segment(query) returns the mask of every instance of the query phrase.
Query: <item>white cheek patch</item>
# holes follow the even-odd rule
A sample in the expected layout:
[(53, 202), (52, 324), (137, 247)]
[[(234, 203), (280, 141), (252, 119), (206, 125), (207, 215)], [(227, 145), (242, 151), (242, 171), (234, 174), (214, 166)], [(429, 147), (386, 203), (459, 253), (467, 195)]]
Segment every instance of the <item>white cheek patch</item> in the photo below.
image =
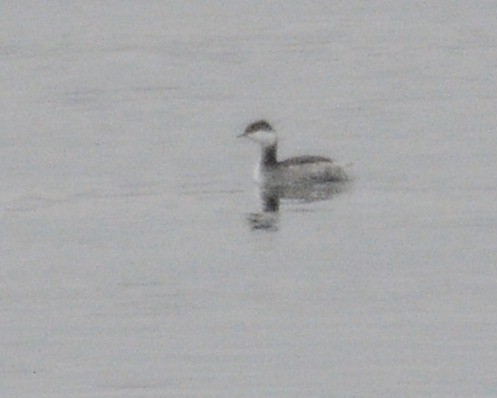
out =
[(254, 141), (259, 143), (265, 146), (274, 145), (276, 142), (276, 134), (273, 132), (262, 131), (258, 131), (253, 133), (248, 136)]

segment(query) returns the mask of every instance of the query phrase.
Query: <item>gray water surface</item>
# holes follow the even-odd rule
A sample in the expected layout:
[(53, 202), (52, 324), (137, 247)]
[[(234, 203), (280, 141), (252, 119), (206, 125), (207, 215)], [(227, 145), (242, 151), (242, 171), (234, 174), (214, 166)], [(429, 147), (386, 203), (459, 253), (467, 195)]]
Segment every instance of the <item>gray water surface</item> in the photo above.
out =
[[(214, 2), (33, 2), (5, 5), (0, 14), (0, 218), (0, 396), (10, 397), (497, 397), (497, 183), (497, 46), (496, 5), (492, 2), (377, 1), (316, 1), (299, 5), (250, 1)], [(250, 218), (264, 210), (251, 174), (258, 155), (256, 146), (235, 139), (248, 122), (264, 117), (270, 120), (280, 134), (280, 156), (311, 154), (329, 156), (348, 166), (352, 180), (347, 189), (319, 200), (281, 199), (270, 228), (254, 228)]]

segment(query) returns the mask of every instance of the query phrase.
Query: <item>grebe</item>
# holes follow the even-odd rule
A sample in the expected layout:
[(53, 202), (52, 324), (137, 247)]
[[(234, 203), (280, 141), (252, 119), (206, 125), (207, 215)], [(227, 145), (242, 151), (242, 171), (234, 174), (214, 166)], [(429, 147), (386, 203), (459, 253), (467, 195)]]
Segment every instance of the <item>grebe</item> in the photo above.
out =
[(304, 183), (337, 182), (343, 182), (347, 180), (347, 175), (341, 166), (337, 164), (331, 159), (319, 156), (307, 156), (295, 157), (280, 161), (277, 160), (277, 136), (275, 131), (267, 121), (263, 120), (259, 120), (248, 125), (243, 133), (238, 137), (246, 137), (260, 144), (261, 148), (261, 159), (257, 166), (255, 175), (256, 181), (262, 184), (269, 184), (282, 185)]

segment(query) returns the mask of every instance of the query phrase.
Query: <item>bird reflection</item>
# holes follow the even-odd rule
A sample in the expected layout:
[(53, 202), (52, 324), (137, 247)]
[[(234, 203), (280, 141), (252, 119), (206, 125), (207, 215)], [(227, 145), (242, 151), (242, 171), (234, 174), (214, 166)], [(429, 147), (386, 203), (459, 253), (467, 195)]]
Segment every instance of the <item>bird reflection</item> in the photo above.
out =
[(329, 200), (335, 195), (343, 191), (346, 186), (346, 182), (329, 182), (325, 183), (304, 183), (284, 185), (264, 185), (260, 187), (261, 212), (251, 213), (246, 217), (250, 227), (254, 230), (265, 230), (274, 231), (278, 230), (280, 201), (282, 199), (293, 200), (305, 203), (309, 203), (319, 201)]

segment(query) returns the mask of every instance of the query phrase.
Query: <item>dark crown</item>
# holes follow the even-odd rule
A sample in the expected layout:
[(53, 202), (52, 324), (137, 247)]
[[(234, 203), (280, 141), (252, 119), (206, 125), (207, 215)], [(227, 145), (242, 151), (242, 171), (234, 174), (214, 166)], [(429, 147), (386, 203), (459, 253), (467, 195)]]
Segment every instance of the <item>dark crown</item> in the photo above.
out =
[(273, 131), (273, 129), (269, 123), (267, 121), (263, 120), (259, 120), (248, 125), (245, 131), (245, 133), (250, 133), (262, 130), (263, 131)]

